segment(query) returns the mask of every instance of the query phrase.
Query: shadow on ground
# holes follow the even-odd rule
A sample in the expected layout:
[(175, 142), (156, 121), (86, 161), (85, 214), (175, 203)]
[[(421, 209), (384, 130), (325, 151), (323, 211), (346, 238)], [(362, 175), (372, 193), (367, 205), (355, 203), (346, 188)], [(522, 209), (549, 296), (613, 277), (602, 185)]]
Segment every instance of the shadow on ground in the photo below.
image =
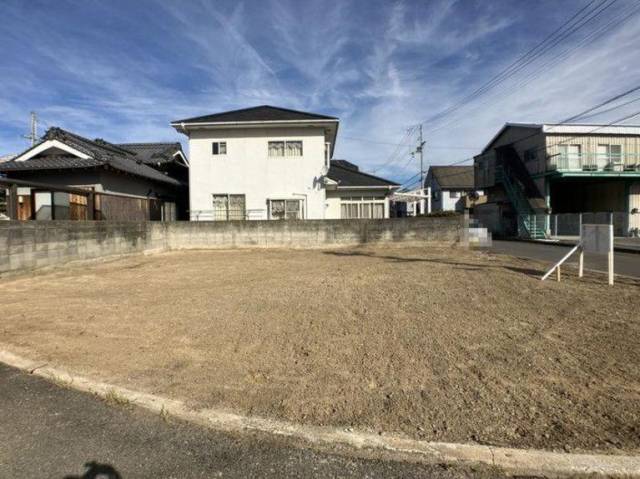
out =
[(122, 479), (122, 477), (118, 471), (112, 466), (108, 464), (103, 464), (93, 461), (85, 463), (84, 467), (88, 469), (81, 475), (69, 475), (64, 477), (64, 479)]
[(542, 271), (530, 268), (521, 268), (512, 266), (500, 265), (488, 265), (473, 263), (469, 263), (458, 261), (450, 261), (441, 259), (427, 258), (419, 258), (403, 257), (388, 255), (379, 255), (362, 251), (351, 251), (347, 252), (343, 251), (325, 251), (324, 254), (339, 256), (359, 256), (390, 261), (391, 262), (405, 263), (412, 262), (422, 262), (442, 264), (453, 266), (457, 269), (469, 271), (479, 271), (485, 269), (504, 269), (531, 276), (538, 277), (542, 276)]

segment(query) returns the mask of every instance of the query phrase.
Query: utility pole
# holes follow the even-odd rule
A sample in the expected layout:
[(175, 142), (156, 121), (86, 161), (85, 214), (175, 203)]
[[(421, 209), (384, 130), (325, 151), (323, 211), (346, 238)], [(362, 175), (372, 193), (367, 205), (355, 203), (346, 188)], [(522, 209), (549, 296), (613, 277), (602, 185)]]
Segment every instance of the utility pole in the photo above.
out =
[[(423, 148), (425, 144), (425, 141), (423, 141), (423, 126), (421, 123), (419, 126), (419, 144), (416, 151), (420, 154), (420, 193), (424, 195), (424, 173), (423, 160), (424, 162), (423, 153)], [(420, 199), (420, 209), (422, 214), (426, 213), (425, 212), (425, 203), (424, 199)]]
[(23, 137), (30, 140), (31, 142), (31, 146), (34, 146), (38, 138), (37, 133), (37, 116), (35, 111), (32, 111), (30, 114), (31, 119), (30, 120), (31, 126), (31, 130), (29, 135), (24, 135)]

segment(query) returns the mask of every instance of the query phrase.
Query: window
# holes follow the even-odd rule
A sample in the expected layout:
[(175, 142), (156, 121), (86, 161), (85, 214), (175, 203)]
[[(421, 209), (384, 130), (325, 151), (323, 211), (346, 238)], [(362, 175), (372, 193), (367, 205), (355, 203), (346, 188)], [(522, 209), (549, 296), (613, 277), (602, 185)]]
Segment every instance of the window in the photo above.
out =
[(460, 192), (458, 191), (451, 191), (449, 192), (449, 196), (451, 199), (455, 199), (460, 197)]
[(268, 141), (268, 156), (271, 157), (299, 157), (303, 156), (303, 142), (299, 140), (295, 141)]
[(213, 194), (213, 220), (217, 221), (246, 220), (245, 195), (241, 194)]
[(269, 200), (270, 219), (303, 219), (303, 204), (302, 200), (278, 199)]
[(285, 142), (281, 141), (269, 141), (268, 146), (268, 155), (271, 157), (283, 157), (284, 155)]
[(227, 149), (226, 142), (213, 142), (212, 145), (212, 154), (215, 155), (226, 155), (227, 153)]
[(302, 141), (286, 141), (287, 156), (299, 157), (303, 156), (303, 152)]
[(577, 145), (558, 145), (559, 157), (557, 165), (558, 169), (573, 170), (580, 169), (581, 165), (581, 145)]
[(608, 162), (612, 162), (617, 163), (621, 162), (622, 156), (622, 145), (598, 144), (598, 159), (604, 159)]
[(621, 163), (622, 161), (622, 146), (620, 145), (610, 145), (610, 153), (611, 161), (614, 163)]
[(561, 160), (566, 161), (566, 159), (568, 156), (568, 145), (558, 145), (559, 157)]
[(613, 164), (618, 164), (622, 163), (622, 145), (602, 144), (598, 144), (597, 151), (597, 163), (599, 168), (606, 168)]
[(341, 219), (377, 219), (384, 218), (385, 204), (384, 198), (368, 197), (341, 197)]

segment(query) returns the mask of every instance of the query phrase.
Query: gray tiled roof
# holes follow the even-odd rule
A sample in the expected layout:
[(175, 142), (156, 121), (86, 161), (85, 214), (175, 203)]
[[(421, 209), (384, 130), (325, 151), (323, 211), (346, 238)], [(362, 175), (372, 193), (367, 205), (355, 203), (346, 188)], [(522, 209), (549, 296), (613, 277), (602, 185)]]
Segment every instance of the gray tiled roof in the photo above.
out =
[(59, 128), (49, 128), (42, 141), (57, 140), (91, 157), (85, 160), (71, 155), (47, 155), (22, 161), (13, 160), (0, 164), (0, 172), (30, 171), (37, 170), (66, 169), (89, 168), (104, 166), (155, 181), (176, 185), (181, 185), (180, 181), (170, 177), (159, 171), (145, 164), (142, 160), (138, 158), (136, 152), (119, 145), (112, 144), (101, 139), (91, 140)]
[(331, 160), (329, 171), (327, 175), (328, 178), (338, 183), (338, 187), (356, 186), (363, 187), (369, 186), (374, 187), (388, 187), (399, 186), (398, 184), (389, 180), (359, 171), (359, 169), (356, 165), (345, 160)]
[(474, 189), (474, 166), (431, 166), (429, 169), (430, 174), (432, 175), (442, 189)]
[(164, 143), (131, 143), (117, 144), (117, 146), (133, 153), (135, 153), (136, 158), (146, 164), (156, 164), (174, 161), (174, 155), (178, 152), (182, 152), (182, 145), (178, 142), (166, 142)]
[(314, 120), (339, 120), (335, 117), (288, 109), (266, 105), (259, 106), (236, 110), (212, 114), (174, 121), (173, 123), (234, 122), (273, 121)]
[(32, 159), (25, 161), (10, 161), (5, 163), (0, 166), (0, 171), (4, 172), (17, 171), (25, 171), (34, 170), (53, 169), (86, 168), (101, 166), (104, 164), (101, 160), (97, 160), (92, 158), (83, 159), (73, 156), (69, 156), (52, 155)]

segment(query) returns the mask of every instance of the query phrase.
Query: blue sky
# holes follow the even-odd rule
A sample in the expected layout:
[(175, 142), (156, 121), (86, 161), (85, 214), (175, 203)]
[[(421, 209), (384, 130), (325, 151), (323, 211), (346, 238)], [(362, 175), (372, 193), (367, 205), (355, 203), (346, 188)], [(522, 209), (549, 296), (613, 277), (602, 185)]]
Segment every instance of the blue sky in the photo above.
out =
[[(42, 120), (41, 129), (56, 125), (89, 136), (117, 141), (186, 140), (169, 126), (170, 120), (249, 106), (267, 104), (335, 115), (342, 121), (335, 156), (352, 160), (368, 170), (396, 179), (410, 178), (419, 168), (409, 154), (416, 134), (406, 135), (406, 129), (457, 102), (535, 45), (588, 2), (583, 0), (427, 1), (277, 1), (135, 0), (71, 1), (1, 0), (0, 5), (0, 154), (19, 152), (28, 145), (21, 136), (28, 131), (29, 112), (34, 109)], [(425, 124), (427, 164), (447, 164), (477, 153), (505, 121), (556, 122), (640, 83), (640, 14), (622, 20), (638, 0), (616, 0), (596, 20), (491, 93), (439, 123)], [(554, 61), (553, 53), (573, 45), (578, 49)], [(617, 111), (589, 121), (613, 120), (621, 113)], [(586, 40), (604, 26), (602, 33)]]

